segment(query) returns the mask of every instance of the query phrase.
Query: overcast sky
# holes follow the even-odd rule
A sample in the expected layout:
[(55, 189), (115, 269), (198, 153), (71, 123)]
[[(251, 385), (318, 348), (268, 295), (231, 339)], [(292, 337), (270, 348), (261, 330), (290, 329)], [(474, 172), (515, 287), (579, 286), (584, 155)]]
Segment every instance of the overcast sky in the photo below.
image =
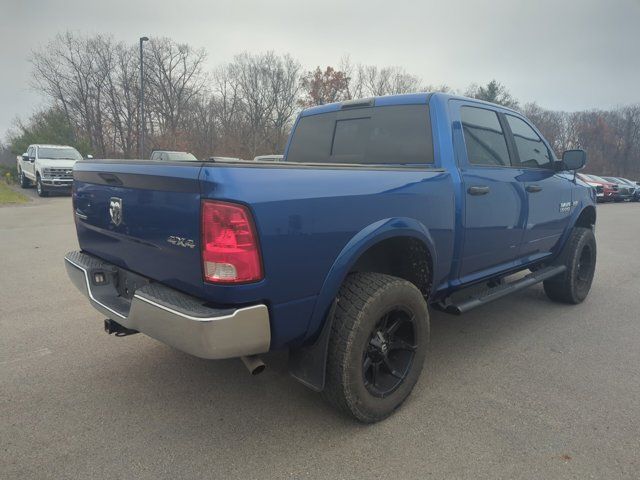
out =
[(495, 78), (505, 84), (520, 102), (536, 101), (544, 107), (568, 110), (603, 108), (640, 101), (640, 0), (503, 0), (481, 1), (461, 0), (434, 2), (423, 0), (327, 0), (312, 2), (301, 0), (153, 0), (0, 0), (0, 140), (17, 116), (26, 118), (45, 101), (28, 86), (31, 69), (28, 59), (31, 51), (45, 44), (60, 31), (71, 30), (88, 34), (110, 34), (117, 39), (136, 43), (139, 36), (166, 36), (207, 50), (209, 67), (228, 60), (240, 51), (291, 53), (307, 68), (338, 64), (341, 57), (349, 55), (354, 62), (383, 66), (397, 65), (422, 78), (426, 84), (445, 84), (462, 91), (472, 82), (483, 83)]

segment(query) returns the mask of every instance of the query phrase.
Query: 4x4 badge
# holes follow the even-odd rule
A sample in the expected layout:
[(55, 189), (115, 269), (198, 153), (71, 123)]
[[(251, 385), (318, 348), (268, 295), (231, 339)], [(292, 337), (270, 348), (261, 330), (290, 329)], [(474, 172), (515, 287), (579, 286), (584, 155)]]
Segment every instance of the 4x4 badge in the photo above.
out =
[(195, 244), (194, 240), (182, 237), (174, 236), (170, 236), (167, 238), (167, 242), (174, 245), (181, 247), (190, 248), (192, 249), (195, 248)]

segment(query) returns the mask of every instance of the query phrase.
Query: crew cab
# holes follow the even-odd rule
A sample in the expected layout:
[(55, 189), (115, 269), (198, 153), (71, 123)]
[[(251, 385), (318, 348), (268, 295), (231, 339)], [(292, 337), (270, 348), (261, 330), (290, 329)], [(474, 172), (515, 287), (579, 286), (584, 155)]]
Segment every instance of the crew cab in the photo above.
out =
[(38, 196), (47, 197), (50, 191), (70, 191), (73, 181), (73, 167), (75, 162), (82, 159), (80, 153), (73, 147), (61, 145), (47, 145), (33, 144), (28, 147), (27, 152), (17, 159), (17, 167), (21, 188), (28, 188), (35, 184)]
[(596, 246), (593, 230), (596, 221), (595, 192), (574, 174), (585, 164), (586, 154), (580, 150), (567, 151), (560, 160), (533, 124), (518, 112), (490, 103), (438, 93), (419, 93), (341, 102), (309, 108), (297, 117), (282, 161), (179, 161), (94, 160), (78, 162), (74, 168), (73, 207), (80, 250), (66, 254), (65, 263), (70, 279), (105, 318), (105, 331), (124, 336), (140, 332), (183, 351), (207, 359), (241, 357), (253, 374), (265, 368), (260, 355), (275, 350), (288, 349), (290, 374), (322, 395), (334, 405), (361, 422), (377, 422), (394, 412), (412, 391), (427, 357), (429, 306), (456, 315), (540, 282), (550, 299), (574, 305), (586, 299), (595, 272)]

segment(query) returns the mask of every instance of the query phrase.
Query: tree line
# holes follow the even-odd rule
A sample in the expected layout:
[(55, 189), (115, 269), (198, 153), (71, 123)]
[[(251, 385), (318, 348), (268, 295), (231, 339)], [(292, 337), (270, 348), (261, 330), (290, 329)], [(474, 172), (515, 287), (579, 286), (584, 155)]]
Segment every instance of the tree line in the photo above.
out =
[[(202, 158), (215, 155), (249, 158), (259, 154), (282, 153), (295, 116), (304, 107), (357, 98), (421, 91), (441, 91), (457, 93), (447, 85), (431, 85), (400, 67), (382, 67), (352, 63), (350, 58), (343, 58), (338, 65), (306, 71), (299, 61), (287, 54), (281, 55), (271, 52), (255, 54), (241, 53), (209, 72), (206, 67), (207, 52), (168, 38), (152, 38), (144, 47), (146, 158), (153, 149), (187, 150)], [(98, 157), (135, 158), (140, 156), (140, 71), (138, 46), (116, 41), (105, 35), (86, 36), (66, 32), (32, 53), (32, 86), (47, 98), (48, 108), (15, 125), (9, 139), (13, 153), (22, 153), (30, 143), (65, 143)], [(493, 80), (485, 85), (473, 84), (460, 93), (520, 110), (531, 119), (547, 138), (558, 155), (568, 148), (584, 148), (589, 153), (589, 170), (603, 174), (640, 177), (640, 104), (605, 110), (566, 112), (545, 109), (534, 103), (521, 105), (500, 82)]]

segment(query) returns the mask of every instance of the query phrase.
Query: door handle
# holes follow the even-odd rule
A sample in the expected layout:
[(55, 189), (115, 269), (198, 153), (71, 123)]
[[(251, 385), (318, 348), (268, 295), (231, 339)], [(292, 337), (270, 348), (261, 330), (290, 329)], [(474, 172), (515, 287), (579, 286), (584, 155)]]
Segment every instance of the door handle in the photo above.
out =
[(527, 192), (533, 193), (540, 192), (542, 189), (542, 187), (538, 185), (529, 185), (525, 188)]
[(468, 188), (468, 193), (475, 196), (484, 195), (490, 192), (490, 188), (487, 186), (473, 186)]

